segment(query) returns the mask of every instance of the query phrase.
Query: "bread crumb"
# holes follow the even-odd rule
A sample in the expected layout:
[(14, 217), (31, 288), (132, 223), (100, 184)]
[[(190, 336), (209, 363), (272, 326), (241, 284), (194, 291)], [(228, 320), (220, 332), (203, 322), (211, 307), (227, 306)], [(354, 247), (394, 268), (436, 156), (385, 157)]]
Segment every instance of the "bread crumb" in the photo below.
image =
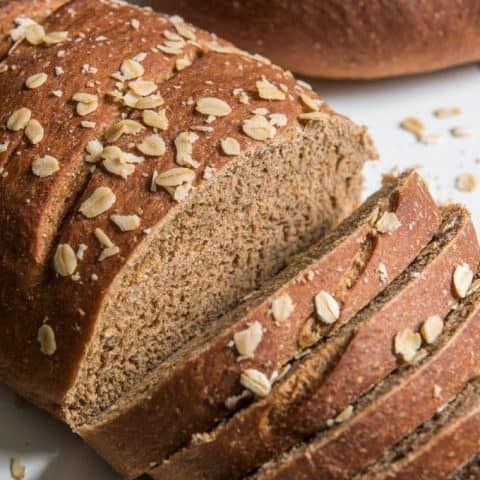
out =
[(478, 179), (475, 174), (468, 172), (464, 172), (457, 177), (455, 182), (457, 190), (464, 192), (473, 192), (479, 187), (480, 183)]

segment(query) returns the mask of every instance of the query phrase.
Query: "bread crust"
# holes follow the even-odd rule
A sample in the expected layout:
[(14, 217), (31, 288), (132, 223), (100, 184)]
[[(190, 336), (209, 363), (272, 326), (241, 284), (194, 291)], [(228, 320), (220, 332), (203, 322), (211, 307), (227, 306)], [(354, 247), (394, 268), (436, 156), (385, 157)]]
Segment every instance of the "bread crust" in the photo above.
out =
[[(208, 430), (220, 419), (231, 413), (225, 406), (226, 399), (243, 393), (238, 379), (242, 371), (248, 368), (254, 368), (270, 376), (301, 350), (297, 339), (306, 320), (314, 314), (313, 297), (322, 290), (332, 293), (341, 303), (341, 315), (335, 327), (347, 322), (395, 277), (402, 272), (434, 234), (439, 224), (438, 210), (423, 181), (416, 172), (409, 172), (398, 179), (398, 186), (369, 207), (377, 216), (382, 215), (377, 205), (384, 203), (383, 212), (393, 208), (402, 226), (392, 234), (384, 235), (376, 232), (373, 219), (366, 218), (354, 228), (353, 232), (324, 255), (318, 257), (314, 250), (323, 251), (322, 244), (306, 254), (299, 272), (292, 275), (288, 270), (280, 274), (281, 280), (273, 280), (279, 286), (261, 303), (238, 308), (241, 312), (248, 311), (230, 326), (213, 332), (206, 343), (199, 347), (186, 345), (186, 350), (200, 352), (186, 360), (174, 357), (143, 382), (143, 386), (115, 405), (115, 410), (100, 417), (91, 424), (80, 427), (79, 432), (85, 440), (104, 456), (122, 475), (132, 478), (141, 474), (152, 461), (159, 461), (186, 443), (192, 434)], [(240, 362), (234, 349), (227, 347), (235, 333), (243, 330), (255, 320), (263, 326), (263, 339), (253, 359)], [(286, 294), (292, 299), (295, 309), (286, 323), (276, 324), (270, 312), (272, 300)], [(367, 241), (372, 248), (353, 283), (343, 292), (342, 286), (359, 260), (359, 255)], [(381, 277), (378, 270), (381, 262), (389, 273), (388, 281)], [(162, 434), (158, 436), (158, 425), (162, 425)], [(317, 272), (309, 281), (309, 272)], [(172, 410), (172, 397), (176, 402)], [(296, 265), (289, 269), (296, 272)]]
[(262, 53), (283, 66), (300, 74), (315, 77), (344, 78), (360, 78), (367, 79), (412, 74), (436, 70), (480, 60), (480, 35), (478, 29), (480, 18), (480, 4), (475, 0), (417, 0), (372, 0), (361, 2), (354, 0), (307, 0), (291, 1), (241, 0), (234, 3), (215, 0), (148, 0), (151, 5), (160, 7), (171, 13), (177, 13), (205, 28), (213, 28), (226, 38), (234, 38), (239, 45), (251, 51)]
[(14, 27), (14, 19), (25, 17), (41, 22), (49, 15), (69, 0), (36, 0), (32, 2), (31, 0), (0, 0), (0, 60), (6, 55), (12, 43), (9, 38), (8, 32)]
[[(451, 286), (453, 272), (458, 264), (465, 261), (475, 269), (480, 260), (480, 251), (469, 215), (463, 211), (463, 218), (457, 234), (425, 268), (418, 277), (411, 279), (407, 286), (360, 324), (339, 357), (337, 352), (331, 353), (320, 348), (317, 361), (311, 362), (311, 372), (306, 368), (310, 359), (304, 360), (305, 368), (300, 367), (296, 376), (294, 371), (292, 381), (286, 380), (283, 394), (276, 396), (272, 395), (236, 415), (225, 425), (205, 440), (191, 445), (170, 458), (153, 473), (154, 478), (181, 478), (185, 476), (194, 479), (231, 479), (240, 478), (272, 457), (322, 429), (328, 420), (335, 417), (353, 401), (385, 378), (398, 365), (398, 360), (392, 351), (392, 341), (396, 334), (406, 328), (417, 330), (425, 319), (434, 315), (445, 316), (456, 302)], [(424, 299), (419, 306), (418, 301), (419, 295)], [(327, 365), (323, 368), (318, 367), (322, 362)], [(297, 388), (301, 394), (294, 395)], [(311, 357), (316, 358), (315, 349)], [(316, 374), (317, 369), (322, 373)]]
[(407, 480), (413, 478), (420, 480), (446, 480), (479, 452), (480, 448), (478, 433), (480, 429), (480, 398), (476, 405), (454, 422), (450, 423), (435, 434), (431, 440), (409, 455), (384, 476), (376, 475), (364, 478), (371, 480), (389, 479), (394, 480)]

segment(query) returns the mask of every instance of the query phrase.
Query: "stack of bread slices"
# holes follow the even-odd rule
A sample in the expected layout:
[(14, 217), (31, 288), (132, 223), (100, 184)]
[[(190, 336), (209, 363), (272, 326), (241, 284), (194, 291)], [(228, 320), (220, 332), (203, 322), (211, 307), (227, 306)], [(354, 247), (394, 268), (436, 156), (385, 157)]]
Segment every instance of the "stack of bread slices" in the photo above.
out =
[(420, 175), (410, 170), (391, 180), (359, 208), (363, 162), (377, 155), (366, 130), (333, 111), (309, 86), (260, 56), (250, 54), (184, 21), (114, 0), (39, 1), (34, 18), (27, 18), (26, 1), (0, 2), (0, 25), (4, 30), (0, 68), (0, 229), (0, 377), (20, 394), (63, 420), (128, 480), (147, 475), (155, 479), (358, 479), (476, 477), (480, 416), (480, 296), (476, 275), (480, 261), (480, 248), (469, 213), (459, 205), (437, 206)]

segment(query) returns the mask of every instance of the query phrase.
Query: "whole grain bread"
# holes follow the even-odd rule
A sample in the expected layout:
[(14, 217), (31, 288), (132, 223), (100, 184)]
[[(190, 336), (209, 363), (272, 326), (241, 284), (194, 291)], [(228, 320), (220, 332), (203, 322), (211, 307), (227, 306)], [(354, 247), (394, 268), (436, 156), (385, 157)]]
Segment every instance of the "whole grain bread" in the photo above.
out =
[[(383, 380), (398, 364), (398, 358), (392, 350), (393, 339), (398, 332), (408, 328), (417, 330), (426, 319), (434, 315), (445, 316), (456, 302), (452, 287), (453, 273), (458, 265), (465, 262), (475, 269), (480, 259), (480, 251), (468, 213), (457, 207), (450, 207), (443, 210), (443, 222), (437, 235), (405, 272), (365, 309), (343, 328), (328, 337), (312, 350), (309, 356), (300, 360), (268, 396), (235, 415), (215, 430), (195, 437), (191, 445), (170, 458), (152, 474), (156, 478), (229, 479), (240, 478), (274, 456), (324, 428), (329, 420), (336, 417), (357, 398)], [(424, 300), (418, 305), (419, 293)]]
[(322, 235), (352, 211), (359, 201), (362, 164), (375, 153), (365, 129), (332, 111), (315, 93), (284, 71), (178, 19), (113, 0), (73, 0), (48, 17), (42, 26), (32, 21), (20, 23), (12, 33), (19, 43), (0, 65), (0, 124), (0, 279), (0, 377), (22, 395), (76, 427), (110, 405), (185, 342), (211, 328), (216, 318), (285, 264), (286, 259)]
[[(159, 462), (189, 441), (192, 435), (209, 429), (242, 405), (251, 401), (241, 383), (242, 374), (253, 369), (272, 381), (289, 361), (321, 337), (328, 335), (340, 325), (347, 323), (363, 307), (401, 273), (433, 236), (439, 224), (439, 212), (423, 181), (416, 172), (410, 170), (375, 194), (356, 212), (326, 238), (291, 262), (289, 266), (217, 323), (206, 335), (188, 343), (105, 413), (78, 427), (80, 435), (126, 477), (133, 478), (150, 469), (152, 462)], [(334, 325), (322, 324), (322, 320), (312, 321), (315, 314), (314, 297), (322, 291), (330, 293), (340, 307), (339, 317)], [(240, 332), (248, 332), (250, 327), (259, 330), (251, 358), (242, 358), (234, 339)], [(387, 233), (384, 218), (395, 219), (394, 228)]]
[(149, 4), (171, 13), (181, 14), (188, 20), (208, 29), (212, 28), (227, 39), (234, 39), (242, 47), (265, 55), (287, 68), (306, 76), (340, 78), (374, 78), (410, 74), (430, 71), (480, 60), (480, 37), (478, 26), (480, 19), (480, 6), (477, 0), (430, 0), (426, 1), (396, 0), (370, 0), (366, 1), (350, 0), (300, 0), (292, 1), (238, 0), (232, 3), (221, 0), (148, 0)]
[[(480, 450), (480, 379), (477, 378), (468, 384), (460, 394), (451, 402), (443, 407), (430, 419), (398, 444), (385, 452), (381, 458), (364, 472), (353, 479), (355, 480), (404, 480), (413, 478), (420, 480), (445, 480), (450, 478), (476, 455)], [(438, 385), (433, 394), (441, 395)]]
[(14, 43), (10, 36), (10, 32), (14, 27), (16, 22), (21, 22), (21, 19), (28, 18), (40, 22), (44, 20), (50, 14), (68, 1), (68, 0), (0, 0), (0, 60), (5, 56)]
[[(425, 356), (414, 365), (399, 369), (373, 390), (355, 402), (349, 416), (346, 416), (333, 427), (321, 433), (305, 444), (298, 446), (278, 459), (266, 465), (251, 478), (256, 480), (279, 479), (347, 479), (381, 455), (383, 450), (390, 447), (431, 417), (450, 400), (460, 393), (467, 383), (478, 374), (480, 355), (477, 347), (480, 340), (480, 294), (476, 292), (461, 301), (459, 307), (446, 319), (444, 330), (436, 344), (425, 347)], [(436, 386), (441, 390), (441, 395), (433, 395)]]

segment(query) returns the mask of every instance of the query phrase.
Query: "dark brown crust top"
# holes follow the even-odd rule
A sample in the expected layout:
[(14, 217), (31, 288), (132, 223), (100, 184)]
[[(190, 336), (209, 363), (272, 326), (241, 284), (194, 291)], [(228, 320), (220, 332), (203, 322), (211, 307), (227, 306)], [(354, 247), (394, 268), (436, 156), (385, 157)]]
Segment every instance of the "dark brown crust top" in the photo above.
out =
[[(192, 434), (208, 430), (217, 421), (230, 413), (224, 404), (227, 399), (242, 392), (239, 382), (240, 373), (247, 368), (255, 368), (270, 377), (274, 371), (278, 370), (300, 350), (297, 341), (300, 331), (306, 320), (314, 314), (314, 296), (322, 290), (331, 293), (341, 303), (341, 316), (337, 324), (346, 323), (393, 279), (400, 274), (432, 237), (439, 225), (438, 210), (423, 181), (415, 171), (403, 176), (389, 198), (381, 198), (388, 203), (383, 208), (393, 208), (402, 226), (390, 235), (378, 234), (368, 217), (356, 226), (353, 232), (322, 257), (311, 259), (311, 264), (286, 282), (282, 287), (230, 326), (212, 335), (209, 343), (201, 347), (198, 354), (183, 362), (174, 357), (143, 382), (145, 386), (117, 404), (114, 411), (100, 417), (92, 424), (79, 428), (79, 433), (115, 467), (124, 475), (132, 478), (142, 473), (151, 461), (159, 461), (186, 443)], [(227, 346), (235, 334), (255, 321), (260, 322), (264, 331), (262, 341), (253, 359), (239, 362), (235, 350)], [(272, 300), (288, 294), (296, 307), (286, 322), (282, 324), (275, 323), (270, 312)], [(354, 268), (366, 243), (372, 245), (366, 263), (349, 289), (342, 287)], [(387, 281), (379, 275), (379, 266), (383, 262), (390, 276)], [(162, 435), (158, 434), (158, 425), (162, 426)], [(309, 272), (315, 272), (315, 276), (309, 279)], [(378, 206), (371, 206), (380, 215)]]
[[(479, 433), (480, 429), (480, 401), (467, 412), (463, 416), (448, 424), (434, 435), (431, 440), (393, 466), (392, 470), (388, 475), (388, 480), (408, 480), (412, 479), (419, 480), (447, 480), (455, 472), (464, 465), (480, 451)], [(371, 480), (380, 480), (380, 477), (372, 476)]]
[[(446, 344), (409, 375), (405, 376), (391, 389), (334, 431), (311, 441), (306, 448), (278, 468), (273, 468), (258, 476), (264, 480), (315, 480), (319, 478), (332, 480), (349, 478), (353, 474), (373, 460), (386, 448), (392, 445), (431, 417), (447, 401), (455, 397), (472, 378), (477, 375), (480, 362), (480, 353), (478, 346), (480, 339), (480, 299), (477, 294), (476, 302), (469, 315)], [(442, 396), (436, 396), (432, 394), (435, 384), (442, 389)]]
[(370, 0), (366, 1), (350, 0), (306, 0), (288, 1), (242, 0), (231, 3), (220, 0), (149, 0), (148, 3), (171, 13), (177, 13), (204, 28), (212, 28), (227, 39), (234, 39), (237, 44), (251, 51), (262, 53), (288, 69), (307, 76), (342, 78), (372, 78), (410, 74), (435, 70), (480, 60), (480, 35), (478, 27), (480, 20), (480, 3), (476, 0)]
[(9, 37), (9, 32), (13, 27), (15, 19), (23, 17), (28, 17), (38, 21), (42, 21), (51, 13), (69, 0), (0, 0), (0, 61), (8, 51), (12, 43)]
[[(267, 461), (276, 453), (282, 452), (301, 440), (322, 429), (327, 421), (337, 415), (364, 392), (379, 382), (397, 366), (398, 360), (392, 351), (392, 341), (396, 334), (406, 328), (417, 330), (425, 319), (434, 315), (445, 316), (456, 302), (452, 289), (452, 277), (456, 266), (464, 261), (475, 269), (480, 260), (480, 251), (469, 215), (465, 211), (463, 221), (455, 236), (429, 265), (391, 300), (384, 304), (360, 325), (339, 360), (327, 358), (322, 362), (332, 362), (327, 375), (318, 377), (318, 386), (313, 383), (304, 401), (298, 400), (279, 412), (278, 407), (269, 397), (237, 415), (207, 440), (193, 445), (173, 456), (154, 472), (154, 478), (161, 478), (224, 479), (242, 478), (245, 474)], [(315, 371), (305, 373), (300, 366), (298, 375), (292, 372), (298, 385), (302, 385), (302, 376), (316, 378)], [(320, 349), (319, 360), (328, 354)], [(285, 392), (295, 388), (294, 383), (292, 387), (285, 385)], [(318, 361), (312, 362), (312, 371), (316, 368)], [(286, 392), (278, 398), (288, 396)], [(303, 363), (308, 365), (308, 358)]]
[[(129, 5), (107, 0), (74, 0), (49, 17), (44, 24), (45, 32), (68, 31), (68, 41), (51, 47), (31, 46), (24, 40), (5, 61), (9, 69), (0, 75), (0, 90), (6, 93), (0, 106), (0, 124), (5, 125), (10, 115), (19, 108), (28, 107), (44, 129), (44, 139), (33, 147), (23, 134), (0, 128), (0, 142), (9, 146), (0, 156), (0, 225), (2, 230), (0, 266), (3, 280), (0, 292), (2, 311), (2, 333), (0, 341), (0, 370), (2, 377), (29, 398), (49, 408), (62, 404), (66, 393), (73, 383), (109, 288), (129, 258), (148, 243), (147, 229), (157, 228), (180, 208), (162, 188), (155, 193), (149, 191), (153, 172), (165, 170), (175, 165), (173, 138), (181, 132), (198, 125), (206, 126), (207, 117), (194, 111), (196, 100), (206, 96), (218, 97), (230, 104), (233, 113), (213, 121), (213, 132), (201, 133), (194, 147), (194, 157), (200, 164), (196, 171), (196, 188), (202, 188), (204, 171), (207, 165), (219, 173), (224, 166), (241, 158), (226, 156), (219, 147), (220, 138), (230, 136), (237, 139), (243, 152), (254, 151), (298, 136), (297, 116), (305, 109), (299, 98), (301, 92), (318, 99), (314, 93), (295, 82), (291, 75), (265, 61), (234, 50), (229, 45), (200, 30), (195, 31), (196, 41), (186, 41), (181, 54), (166, 55), (156, 47), (166, 41), (165, 30), (176, 35), (176, 27), (170, 18)], [(166, 145), (165, 156), (146, 159), (126, 181), (99, 167), (91, 174), (91, 164), (84, 163), (85, 147), (90, 140), (103, 137), (104, 130), (126, 112), (106, 94), (115, 88), (116, 80), (110, 77), (124, 61), (146, 52), (141, 62), (145, 71), (144, 79), (157, 81), (170, 122), (167, 130), (161, 133)], [(275, 138), (264, 142), (254, 140), (241, 132), (242, 122), (258, 107), (285, 114), (287, 126), (278, 126)], [(113, 209), (89, 220), (78, 212), (80, 204), (99, 186), (110, 187), (117, 197)], [(82, 243), (88, 248), (71, 277), (54, 276), (52, 257), (58, 244), (69, 244), (75, 252)], [(263, 76), (287, 91), (286, 100), (270, 101), (259, 98), (255, 83)], [(98, 108), (86, 117), (77, 116), (72, 98), (77, 91), (98, 94)], [(46, 154), (59, 159), (60, 170), (52, 176), (39, 178), (31, 173), (32, 161)], [(47, 321), (58, 340), (55, 355), (47, 357), (40, 352), (37, 335), (40, 326)], [(141, 229), (123, 234), (109, 219), (114, 214), (138, 214), (141, 218)], [(100, 263), (98, 258), (103, 248), (92, 233), (100, 227), (120, 249), (120, 253)], [(43, 71), (48, 74), (47, 82), (38, 89), (25, 89), (24, 84), (29, 75)], [(336, 115), (324, 103), (325, 124), (352, 125), (348, 120)], [(147, 129), (139, 135), (122, 137), (115, 145), (125, 149), (131, 140), (138, 142), (153, 130)], [(191, 55), (193, 65), (176, 72), (176, 59)], [(363, 129), (358, 128), (358, 141), (365, 146), (366, 156), (373, 152)], [(234, 87), (242, 87), (251, 98), (247, 105), (232, 93)], [(95, 121), (94, 128), (82, 128), (81, 120)], [(138, 119), (141, 112), (132, 112), (132, 118)], [(57, 96), (52, 94), (55, 89), (62, 93)]]

